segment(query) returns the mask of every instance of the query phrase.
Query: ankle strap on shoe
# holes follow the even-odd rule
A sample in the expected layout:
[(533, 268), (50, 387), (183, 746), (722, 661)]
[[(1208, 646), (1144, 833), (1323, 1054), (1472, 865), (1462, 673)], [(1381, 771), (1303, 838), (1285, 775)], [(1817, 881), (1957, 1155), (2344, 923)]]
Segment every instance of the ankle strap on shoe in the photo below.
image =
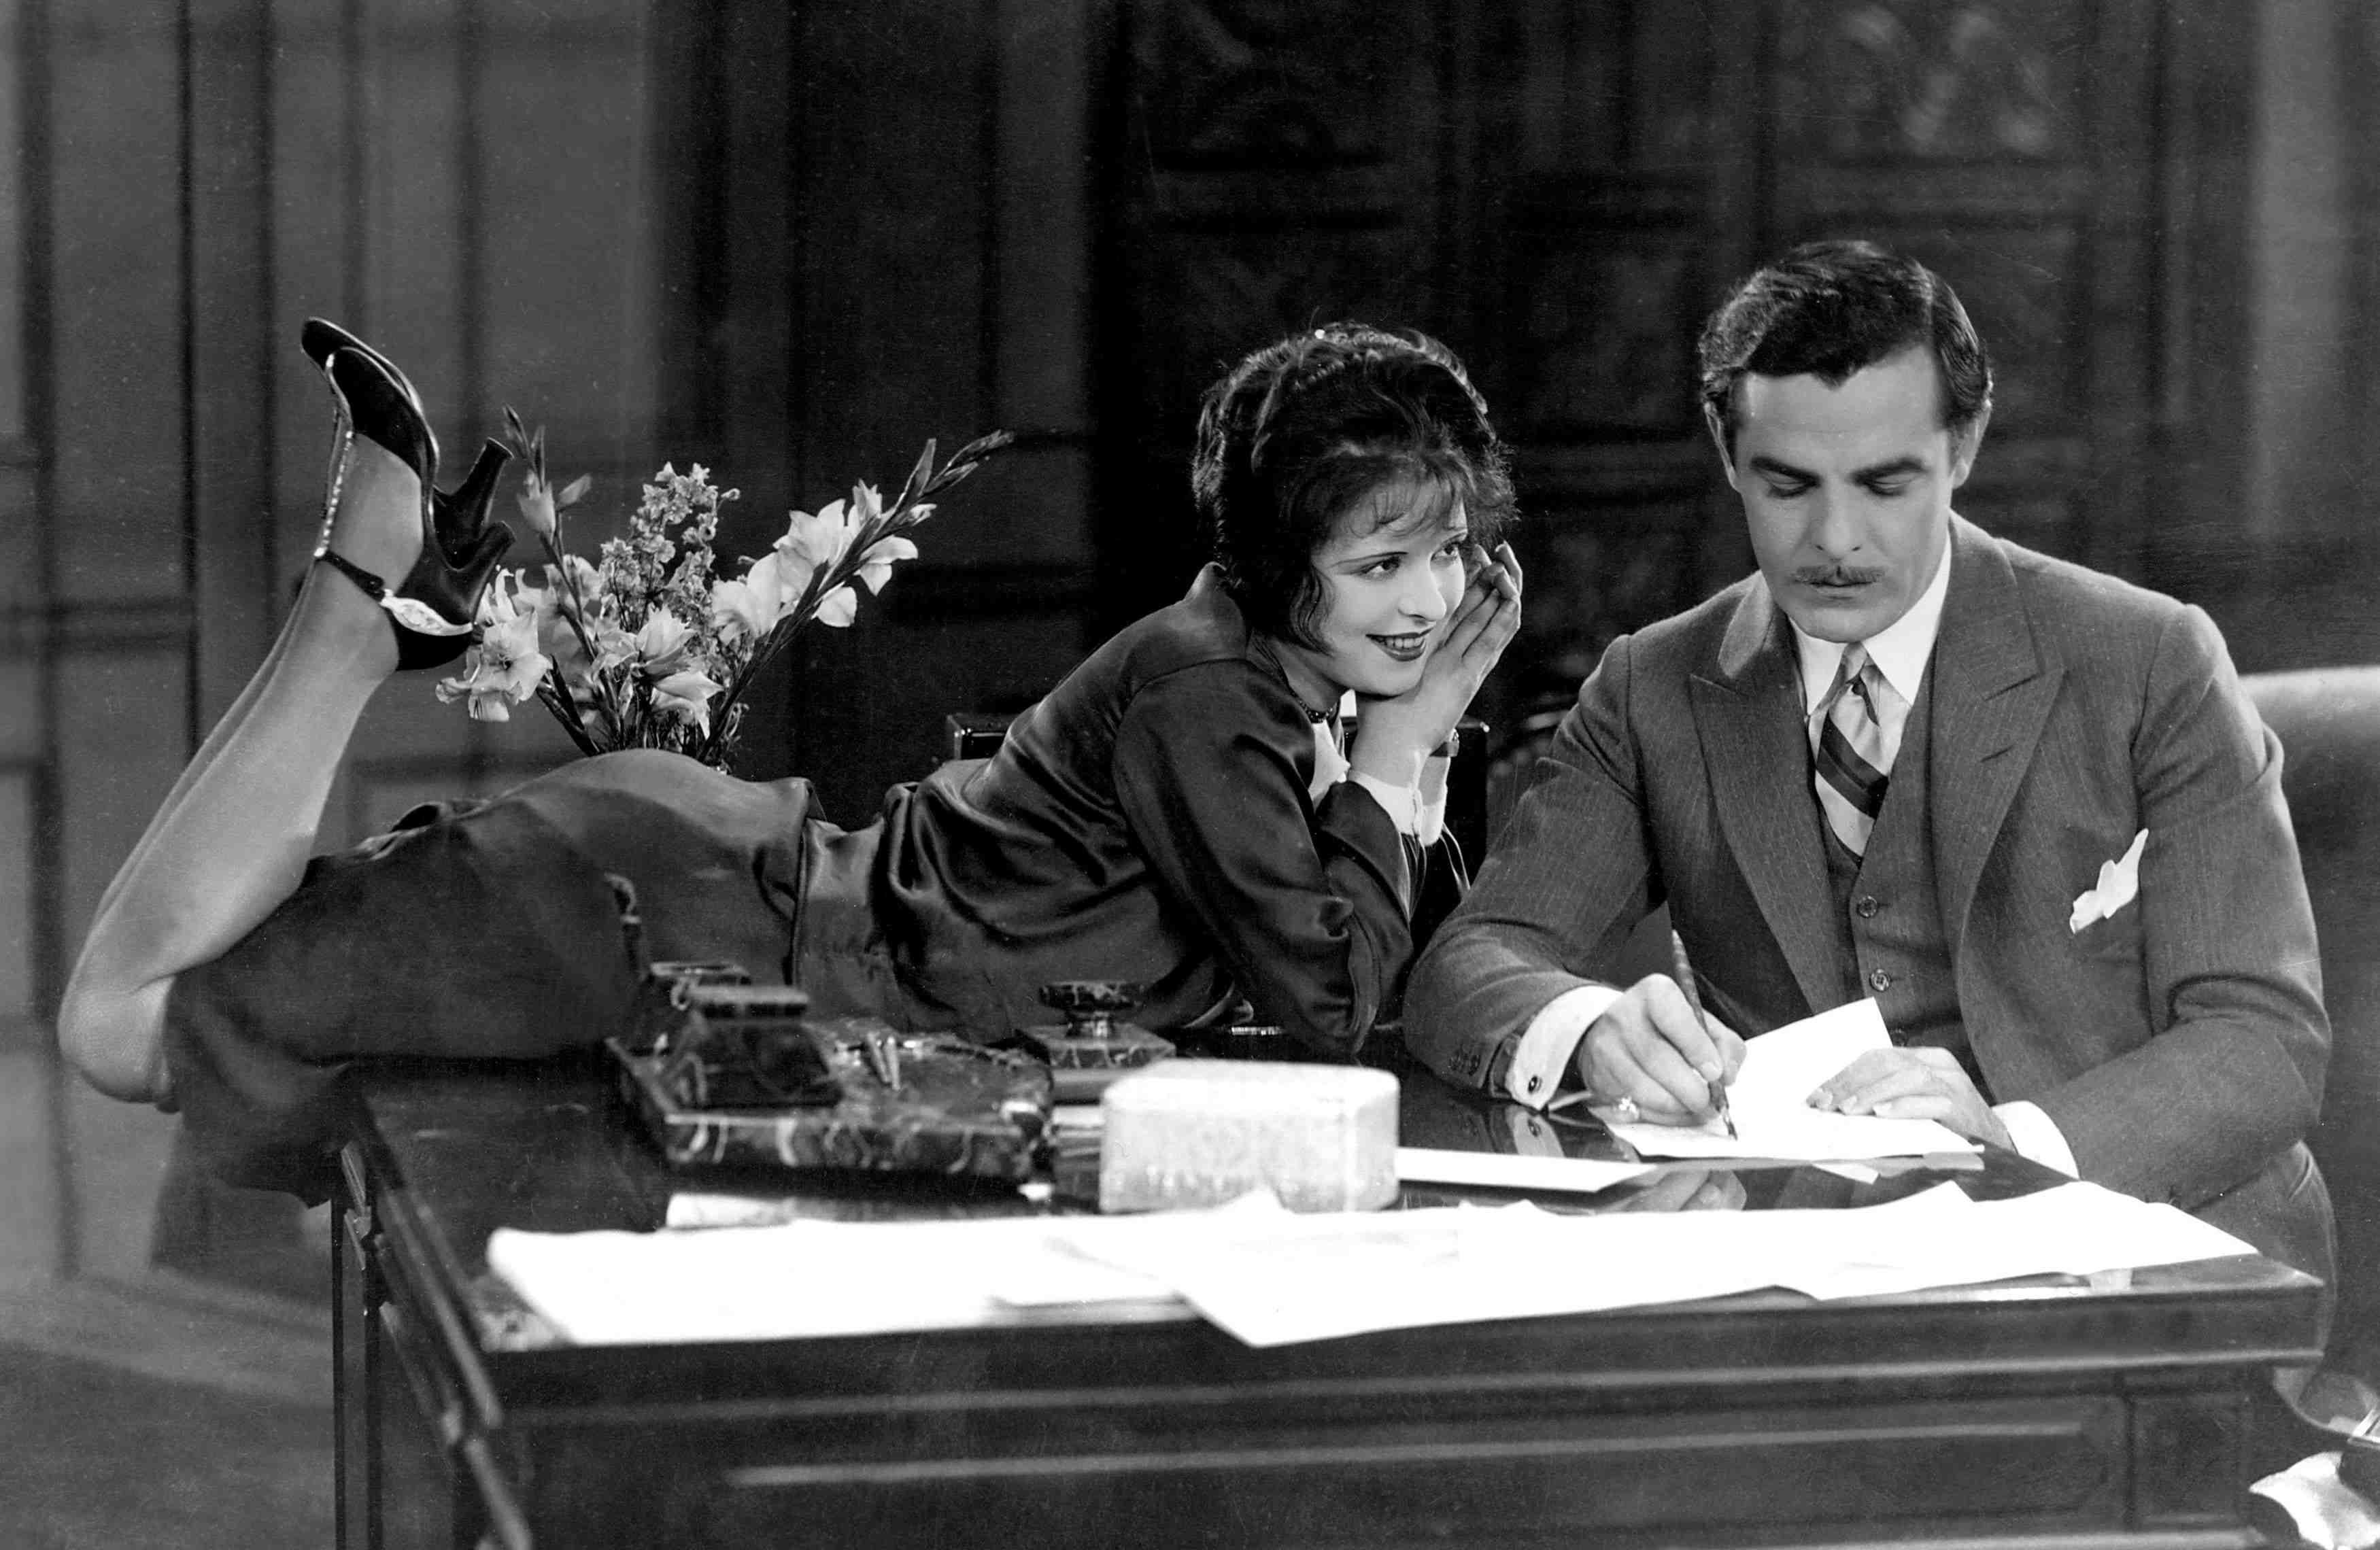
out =
[(384, 603), (388, 590), (382, 579), (347, 560), (326, 546), (315, 552), (315, 562), (325, 563), (352, 581), (376, 603)]

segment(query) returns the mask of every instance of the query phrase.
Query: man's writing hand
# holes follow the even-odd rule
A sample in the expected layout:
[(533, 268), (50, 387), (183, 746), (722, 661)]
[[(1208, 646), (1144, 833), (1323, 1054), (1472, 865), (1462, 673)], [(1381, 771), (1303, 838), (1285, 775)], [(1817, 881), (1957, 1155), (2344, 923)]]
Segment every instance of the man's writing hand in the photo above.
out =
[(1955, 1057), (1945, 1049), (1919, 1047), (1871, 1050), (1861, 1055), (1809, 1096), (1810, 1107), (1850, 1114), (1873, 1114), (1883, 1118), (1932, 1119), (1970, 1138), (2013, 1148), (2010, 1133), (1973, 1084)]
[(1591, 1025), (1580, 1045), (1574, 1063), (1596, 1105), (1608, 1105), (1624, 1096), (1633, 1100), (1645, 1121), (1683, 1126), (1700, 1123), (1714, 1117), (1709, 1083), (1732, 1080), (1743, 1058), (1743, 1040), (1714, 1019), (1707, 1035), (1678, 985), (1668, 975), (1654, 975), (1631, 987)]

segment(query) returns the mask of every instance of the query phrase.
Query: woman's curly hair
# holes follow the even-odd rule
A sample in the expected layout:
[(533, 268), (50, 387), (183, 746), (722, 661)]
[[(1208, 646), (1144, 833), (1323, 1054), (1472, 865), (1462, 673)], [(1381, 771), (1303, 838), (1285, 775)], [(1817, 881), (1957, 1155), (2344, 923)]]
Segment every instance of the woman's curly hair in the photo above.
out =
[[(1425, 334), (1338, 321), (1287, 338), (1251, 354), (1205, 393), (1192, 467), (1193, 493), (1227, 588), (1256, 629), (1295, 644), (1317, 647), (1314, 626), (1326, 597), (1312, 557), (1368, 499), (1390, 488), (1410, 487), (1440, 521), (1461, 503), (1474, 541), (1492, 549), (1515, 511), (1508, 450), (1490, 425), (1486, 404), (1450, 349)], [(1414, 507), (1402, 503), (1371, 513), (1376, 527), (1412, 515)]]

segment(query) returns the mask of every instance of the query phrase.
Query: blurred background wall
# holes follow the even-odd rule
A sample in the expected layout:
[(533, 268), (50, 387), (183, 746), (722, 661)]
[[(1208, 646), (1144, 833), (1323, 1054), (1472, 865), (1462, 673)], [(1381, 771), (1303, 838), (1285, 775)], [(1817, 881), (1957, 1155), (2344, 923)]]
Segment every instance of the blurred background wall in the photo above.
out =
[[(1499, 728), (1564, 698), (1612, 636), (1694, 600), (1748, 568), (1748, 548), (1697, 421), (1689, 360), (1698, 321), (1735, 277), (1800, 238), (1865, 233), (1912, 250), (1952, 278), (1998, 360), (1998, 414), (1962, 510), (2002, 534), (2155, 584), (2209, 608), (2248, 669), (2372, 660), (2380, 237), (2380, 15), (2356, 0), (0, 0), (0, 1290), (145, 1289), (192, 1277), (306, 1303), (320, 1249), (285, 1205), (205, 1187), (174, 1168), (172, 1120), (99, 1100), (58, 1070), (46, 1021), (92, 904), (180, 765), (264, 652), (319, 523), (329, 403), (294, 347), (306, 315), (342, 320), (407, 368), (458, 466), (508, 404), (547, 426), (556, 473), (597, 476), (589, 510), (616, 519), (662, 460), (699, 461), (742, 491), (720, 548), (747, 554), (858, 478), (894, 484), (923, 442), (1009, 426), (1023, 444), (952, 498), (887, 593), (785, 663), (747, 732), (746, 774), (808, 773), (847, 823), (937, 757), (943, 713), (1025, 704), (1115, 624), (1178, 594), (1195, 564), (1183, 467), (1196, 391), (1232, 358), (1283, 331), (1346, 315), (1428, 329), (1463, 353), (1519, 449), (1529, 621), (1482, 708)], [(563, 757), (541, 717), (477, 727), (407, 677), (373, 706), (323, 837), (343, 844), (425, 797), (500, 787)]]

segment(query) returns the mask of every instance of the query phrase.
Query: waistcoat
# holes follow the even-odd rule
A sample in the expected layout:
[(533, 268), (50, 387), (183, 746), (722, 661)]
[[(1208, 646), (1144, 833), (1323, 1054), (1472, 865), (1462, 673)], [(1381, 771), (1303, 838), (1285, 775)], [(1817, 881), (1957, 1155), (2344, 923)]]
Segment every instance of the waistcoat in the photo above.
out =
[(1845, 1001), (1873, 995), (1897, 1044), (1932, 1046), (1951, 1050), (1985, 1094), (1961, 1021), (1950, 951), (1939, 914), (1930, 811), (1931, 664), (1909, 714), (1884, 801), (1864, 855), (1852, 853), (1817, 817), (1827, 855), (1838, 974)]

